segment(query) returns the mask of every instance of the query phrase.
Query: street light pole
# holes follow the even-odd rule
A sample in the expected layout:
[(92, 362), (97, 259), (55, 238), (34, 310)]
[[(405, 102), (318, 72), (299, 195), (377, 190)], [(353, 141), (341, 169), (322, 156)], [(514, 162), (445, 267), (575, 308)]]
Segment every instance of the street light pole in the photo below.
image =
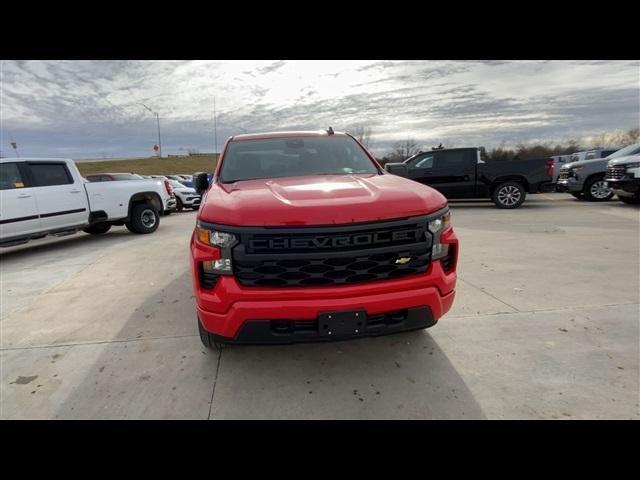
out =
[(159, 149), (159, 157), (162, 158), (162, 154), (161, 137), (160, 129), (159, 114), (147, 106), (141, 103), (139, 104), (156, 116), (157, 122), (158, 145)]
[(161, 139), (160, 128), (159, 115), (156, 111), (157, 125), (158, 136), (159, 154), (160, 158), (162, 158), (162, 148)]

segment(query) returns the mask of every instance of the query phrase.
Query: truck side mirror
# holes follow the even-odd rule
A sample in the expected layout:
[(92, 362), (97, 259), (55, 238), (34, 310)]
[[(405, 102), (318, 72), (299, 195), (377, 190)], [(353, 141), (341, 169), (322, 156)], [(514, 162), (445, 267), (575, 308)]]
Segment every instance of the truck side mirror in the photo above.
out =
[(408, 168), (406, 164), (402, 163), (387, 163), (384, 167), (387, 172), (396, 175), (404, 177), (408, 177)]
[(193, 185), (196, 191), (199, 195), (203, 195), (209, 187), (208, 173), (204, 172), (198, 172), (193, 174)]

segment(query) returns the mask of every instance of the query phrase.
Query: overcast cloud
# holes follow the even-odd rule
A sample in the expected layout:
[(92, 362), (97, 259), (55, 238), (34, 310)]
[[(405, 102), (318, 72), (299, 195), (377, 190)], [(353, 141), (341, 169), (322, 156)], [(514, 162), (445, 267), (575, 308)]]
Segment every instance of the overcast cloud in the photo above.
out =
[(492, 146), (538, 140), (545, 141), (638, 127), (640, 120), (640, 61), (486, 61), (271, 61), (0, 61), (0, 148), (2, 156), (14, 156), (10, 136), (17, 142), (20, 156), (64, 156), (78, 159), (151, 155), (156, 138), (156, 119), (138, 103), (144, 103), (160, 113), (163, 154), (177, 154), (193, 148), (206, 153), (214, 150), (212, 99), (216, 97), (219, 149), (228, 136), (241, 133), (290, 129), (318, 129), (330, 126), (339, 131), (358, 125), (372, 127), (374, 154), (383, 155), (394, 142), (411, 136), (426, 148), (441, 142), (448, 146)]

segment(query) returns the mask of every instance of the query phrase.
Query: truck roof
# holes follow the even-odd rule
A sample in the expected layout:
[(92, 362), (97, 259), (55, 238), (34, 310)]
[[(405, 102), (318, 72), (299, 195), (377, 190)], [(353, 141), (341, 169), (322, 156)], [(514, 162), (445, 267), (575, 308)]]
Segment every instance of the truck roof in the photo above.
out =
[[(230, 141), (256, 140), (261, 139), (269, 139), (293, 137), (312, 136), (318, 137), (325, 136), (330, 136), (328, 132), (325, 130), (317, 130), (315, 131), (292, 131), (270, 132), (250, 134), (243, 134), (232, 136)], [(345, 136), (346, 134), (342, 132), (334, 132), (331, 136)]]
[(64, 158), (37, 157), (1, 157), (0, 161), (5, 162), (28, 161), (72, 161), (72, 159)]

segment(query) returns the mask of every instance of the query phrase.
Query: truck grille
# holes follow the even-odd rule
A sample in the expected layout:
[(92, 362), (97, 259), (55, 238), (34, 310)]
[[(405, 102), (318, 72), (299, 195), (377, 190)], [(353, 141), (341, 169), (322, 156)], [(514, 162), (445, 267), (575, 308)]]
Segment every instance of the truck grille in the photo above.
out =
[(298, 287), (344, 285), (398, 278), (427, 271), (431, 258), (432, 235), (427, 228), (428, 216), (403, 220), (364, 225), (316, 228), (303, 227), (284, 229), (261, 229), (239, 234), (239, 244), (232, 249), (234, 275), (243, 286)]
[(605, 178), (607, 180), (619, 180), (623, 179), (626, 173), (626, 170), (624, 166), (609, 166), (606, 171)]
[(566, 180), (569, 178), (569, 174), (570, 170), (568, 169), (561, 169), (558, 177), (558, 181), (562, 180)]

